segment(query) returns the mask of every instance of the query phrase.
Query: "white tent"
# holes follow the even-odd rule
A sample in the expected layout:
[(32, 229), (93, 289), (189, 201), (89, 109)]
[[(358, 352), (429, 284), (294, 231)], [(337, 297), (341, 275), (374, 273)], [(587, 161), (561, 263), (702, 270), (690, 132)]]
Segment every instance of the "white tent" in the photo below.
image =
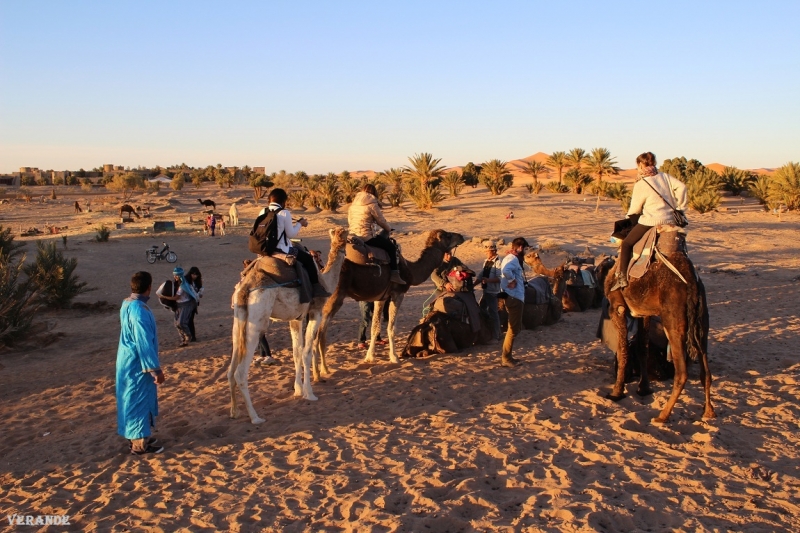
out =
[(163, 174), (159, 175), (147, 181), (151, 183), (157, 182), (164, 183), (171, 183), (172, 179), (167, 176)]

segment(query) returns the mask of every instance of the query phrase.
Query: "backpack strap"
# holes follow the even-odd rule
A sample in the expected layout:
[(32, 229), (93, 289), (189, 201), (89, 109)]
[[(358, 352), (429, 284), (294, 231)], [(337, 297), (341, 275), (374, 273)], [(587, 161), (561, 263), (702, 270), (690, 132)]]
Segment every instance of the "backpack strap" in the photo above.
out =
[[(647, 178), (643, 178), (643, 180), (664, 202), (673, 212), (677, 214), (677, 211), (674, 206), (663, 197), (647, 180)], [(668, 187), (671, 191), (671, 186), (668, 182)]]

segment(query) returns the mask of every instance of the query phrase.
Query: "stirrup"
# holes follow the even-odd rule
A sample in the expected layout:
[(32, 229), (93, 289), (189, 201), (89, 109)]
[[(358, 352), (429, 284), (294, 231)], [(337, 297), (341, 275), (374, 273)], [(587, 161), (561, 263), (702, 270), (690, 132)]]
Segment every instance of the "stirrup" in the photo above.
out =
[(627, 277), (620, 274), (617, 274), (615, 284), (610, 288), (610, 292), (623, 289), (629, 285)]
[(407, 284), (402, 278), (400, 274), (399, 270), (392, 270), (391, 272), (390, 281), (394, 283), (402, 285), (406, 285)]

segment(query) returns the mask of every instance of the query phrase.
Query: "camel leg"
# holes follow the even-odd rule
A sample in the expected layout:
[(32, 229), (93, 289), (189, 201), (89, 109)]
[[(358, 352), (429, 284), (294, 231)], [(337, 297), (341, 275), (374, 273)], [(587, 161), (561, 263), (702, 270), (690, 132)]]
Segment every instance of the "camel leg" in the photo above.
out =
[(295, 368), (294, 396), (299, 397), (303, 395), (302, 378), (302, 360), (304, 347), (303, 328), (304, 317), (290, 321), (290, 330), (292, 341), (292, 349)]
[(393, 294), (389, 302), (389, 320), (387, 326), (387, 334), (389, 343), (390, 357), (390, 361), (393, 363), (399, 363), (399, 361), (395, 347), (395, 336), (394, 336), (397, 313), (404, 298), (404, 293), (396, 293), (398, 294)]
[(708, 341), (709, 319), (705, 298), (705, 291), (703, 286), (700, 295), (702, 305), (704, 310), (702, 318), (703, 329), (701, 336), (701, 375), (700, 377), (704, 387), (705, 404), (703, 415), (704, 419), (716, 418), (716, 414), (711, 401), (711, 389), (712, 377), (708, 363)]
[(683, 342), (686, 338), (686, 329), (685, 318), (683, 321), (683, 327), (677, 327), (676, 321), (667, 314), (662, 317), (662, 321), (672, 354), (672, 358), (675, 369), (675, 373), (672, 391), (667, 403), (657, 418), (654, 418), (652, 422), (658, 424), (666, 423), (677, 400), (684, 388), (688, 376), (688, 372), (686, 362), (686, 354)]
[(380, 333), (383, 308), (386, 303), (385, 301), (375, 301), (374, 306), (370, 336), (370, 344), (364, 361), (368, 363), (374, 363), (374, 354), (377, 338)]
[(330, 322), (343, 304), (345, 296), (345, 291), (339, 288), (345, 285), (340, 283), (326, 302), (323, 308), (322, 317), (317, 334), (318, 349), (319, 355), (319, 373), (326, 375), (330, 374), (326, 364), (327, 340), (326, 338), (328, 326)]
[[(249, 370), (257, 344), (262, 333), (266, 333), (269, 323), (262, 327), (248, 320), (239, 331), (244, 335), (244, 353), (241, 353), (241, 347), (237, 348), (237, 342), (236, 335), (234, 335), (234, 346), (231, 365), (228, 374), (232, 400), (231, 413), (232, 418), (238, 416), (234, 386), (234, 382), (243, 396), (246, 407), (252, 423), (257, 424), (263, 423), (264, 419), (260, 418), (255, 410), (249, 393), (248, 380)], [(234, 359), (238, 359), (238, 364), (234, 365)], [(244, 320), (238, 317), (237, 321)], [(236, 322), (233, 327), (236, 328)]]
[(628, 335), (627, 330), (627, 324), (625, 316), (625, 310), (621, 298), (617, 299), (612, 297), (610, 301), (609, 315), (618, 332), (617, 371), (616, 380), (612, 392), (606, 396), (613, 401), (620, 401), (626, 397), (625, 390), (625, 373), (629, 356), (627, 340)]
[(320, 311), (308, 312), (308, 321), (305, 332), (304, 348), (302, 354), (303, 377), (302, 394), (305, 399), (316, 402), (317, 398), (312, 391), (311, 374), (312, 352), (314, 351), (315, 339), (318, 331), (320, 315)]
[(643, 319), (638, 319), (639, 327), (639, 333), (637, 341), (638, 361), (640, 372), (640, 379), (637, 394), (640, 396), (648, 396), (654, 394), (649, 383), (648, 366), (649, 344), (649, 330), (651, 322), (650, 316)]

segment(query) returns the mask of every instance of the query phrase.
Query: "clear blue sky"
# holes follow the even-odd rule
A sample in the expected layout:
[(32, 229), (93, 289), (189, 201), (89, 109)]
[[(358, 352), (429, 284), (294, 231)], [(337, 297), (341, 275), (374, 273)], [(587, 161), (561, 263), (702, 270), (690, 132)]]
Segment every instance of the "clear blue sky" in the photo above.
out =
[(606, 146), (624, 168), (631, 168), (636, 154), (651, 150), (661, 159), (683, 155), (748, 168), (777, 166), (800, 159), (800, 7), (799, 1), (575, 2), (417, 2), (407, 1), (165, 2), (0, 0), (0, 172), (16, 171), (21, 166), (61, 169), (91, 168), (107, 163), (129, 166), (179, 163), (266, 166), (268, 170), (319, 172), (385, 168), (404, 165), (413, 153), (430, 152), (448, 166), (497, 158), (511, 160), (539, 152)]

